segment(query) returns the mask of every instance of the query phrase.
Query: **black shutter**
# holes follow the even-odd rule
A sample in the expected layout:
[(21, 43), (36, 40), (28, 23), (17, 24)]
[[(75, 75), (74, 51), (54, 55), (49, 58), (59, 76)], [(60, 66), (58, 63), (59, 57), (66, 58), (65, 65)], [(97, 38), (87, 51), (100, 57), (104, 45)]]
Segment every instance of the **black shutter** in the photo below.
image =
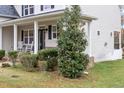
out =
[(54, 7), (54, 5), (51, 5), (51, 9), (55, 8)]
[(50, 24), (48, 27), (48, 39), (52, 39), (52, 26)]
[(22, 4), (22, 16), (24, 16), (24, 13), (23, 15), (24, 7), (23, 9), (24, 6)]
[(24, 31), (22, 29), (21, 34), (21, 41), (23, 41), (23, 36), (24, 32), (23, 34)]
[(41, 5), (41, 11), (43, 11), (43, 5)]

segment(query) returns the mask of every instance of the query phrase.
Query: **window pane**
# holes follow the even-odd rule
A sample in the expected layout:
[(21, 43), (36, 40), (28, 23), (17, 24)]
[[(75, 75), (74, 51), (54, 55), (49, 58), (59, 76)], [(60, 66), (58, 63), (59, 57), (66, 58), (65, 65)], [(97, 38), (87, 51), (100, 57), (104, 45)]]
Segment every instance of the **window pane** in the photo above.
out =
[(53, 26), (52, 29), (53, 32), (56, 32), (56, 26)]
[(43, 11), (43, 5), (41, 5), (41, 11)]
[(34, 12), (34, 8), (30, 8), (30, 14), (33, 14)]
[(53, 33), (53, 38), (56, 38), (57, 37), (56, 33)]
[(24, 8), (28, 8), (28, 5), (24, 5)]
[(32, 44), (33, 38), (31, 38), (33, 37), (29, 38), (29, 44)]
[(25, 15), (28, 15), (28, 9), (25, 9)]
[(31, 31), (29, 31), (29, 36), (33, 36), (33, 32)]
[(119, 32), (115, 31), (114, 34), (114, 47), (115, 49), (119, 49)]
[(25, 44), (28, 44), (28, 38), (25, 38)]
[(51, 9), (55, 8), (54, 7), (54, 5), (51, 5)]
[(35, 5), (29, 5), (29, 7), (33, 7)]
[(50, 9), (51, 6), (49, 5), (45, 5), (44, 8), (46, 9)]
[(28, 31), (24, 31), (24, 36), (28, 36)]

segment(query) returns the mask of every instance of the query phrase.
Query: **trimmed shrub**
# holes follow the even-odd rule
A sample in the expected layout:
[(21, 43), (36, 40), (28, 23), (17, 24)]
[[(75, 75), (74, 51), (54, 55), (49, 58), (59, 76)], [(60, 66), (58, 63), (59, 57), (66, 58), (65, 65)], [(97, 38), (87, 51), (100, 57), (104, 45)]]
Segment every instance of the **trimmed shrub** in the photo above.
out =
[(25, 54), (21, 56), (20, 59), (21, 62), (24, 67), (25, 67), (26, 71), (33, 72), (31, 71), (35, 71), (38, 66), (38, 58), (36, 54), (31, 54), (33, 55), (29, 54)]
[(18, 52), (16, 51), (12, 51), (8, 52), (8, 55), (12, 61), (13, 65), (14, 68), (16, 65), (16, 61), (18, 54)]
[(41, 50), (38, 52), (38, 56), (39, 60), (43, 61), (44, 59), (46, 62), (46, 66), (47, 64), (46, 69), (48, 71), (52, 71), (56, 70), (57, 64), (57, 60), (58, 52), (57, 48), (49, 48)]
[(2, 59), (5, 55), (5, 50), (0, 50), (0, 60), (2, 60)]
[(80, 27), (84, 25), (82, 22), (80, 6), (76, 5), (72, 5), (70, 9), (68, 8), (66, 8), (63, 16), (58, 22), (58, 32), (60, 33), (57, 40), (58, 40), (58, 61), (59, 69), (62, 75), (69, 78), (77, 78), (81, 76), (83, 71), (85, 70), (88, 62), (89, 62), (88, 59), (87, 54), (86, 56), (83, 52), (85, 51), (87, 44), (87, 40), (86, 38), (84, 29), (80, 28)]

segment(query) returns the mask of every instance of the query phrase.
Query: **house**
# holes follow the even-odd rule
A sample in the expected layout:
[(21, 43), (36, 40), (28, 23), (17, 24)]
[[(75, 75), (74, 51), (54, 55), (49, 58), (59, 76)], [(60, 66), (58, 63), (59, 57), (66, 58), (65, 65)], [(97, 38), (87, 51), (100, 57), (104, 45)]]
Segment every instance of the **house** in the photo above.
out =
[[(57, 27), (56, 25), (57, 21), (63, 14), (65, 7), (69, 7), (70, 6), (60, 5), (0, 5), (0, 49), (3, 49), (7, 51), (13, 50), (17, 50), (18, 48), (18, 43), (19, 41), (23, 41), (24, 45), (27, 46), (32, 44), (33, 41), (33, 49), (34, 53), (37, 53), (39, 49), (56, 47), (57, 45)], [(86, 35), (88, 41), (88, 45), (86, 51), (85, 51), (90, 57), (94, 57), (94, 60), (97, 62), (108, 60), (120, 59), (122, 58), (121, 39), (121, 34), (114, 34), (117, 32), (121, 33), (121, 19), (120, 10), (119, 6), (115, 5), (83, 5), (79, 7), (81, 7), (82, 15), (82, 23), (86, 25), (81, 28), (85, 29)]]

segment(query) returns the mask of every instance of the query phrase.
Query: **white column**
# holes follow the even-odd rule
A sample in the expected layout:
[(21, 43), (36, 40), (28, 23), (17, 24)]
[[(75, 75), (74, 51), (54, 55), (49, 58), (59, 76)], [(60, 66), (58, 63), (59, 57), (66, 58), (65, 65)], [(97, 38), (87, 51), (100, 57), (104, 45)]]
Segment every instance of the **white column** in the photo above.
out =
[(88, 48), (89, 54), (88, 52), (90, 58), (91, 56), (92, 58), (92, 42), (91, 37), (90, 24), (92, 23), (88, 22), (87, 21), (88, 31), (88, 46), (89, 50)]
[(0, 49), (2, 49), (2, 27), (0, 27)]
[(17, 48), (17, 26), (18, 25), (14, 24), (14, 49), (16, 52)]
[(34, 53), (36, 54), (38, 51), (38, 22), (36, 21), (34, 21)]

